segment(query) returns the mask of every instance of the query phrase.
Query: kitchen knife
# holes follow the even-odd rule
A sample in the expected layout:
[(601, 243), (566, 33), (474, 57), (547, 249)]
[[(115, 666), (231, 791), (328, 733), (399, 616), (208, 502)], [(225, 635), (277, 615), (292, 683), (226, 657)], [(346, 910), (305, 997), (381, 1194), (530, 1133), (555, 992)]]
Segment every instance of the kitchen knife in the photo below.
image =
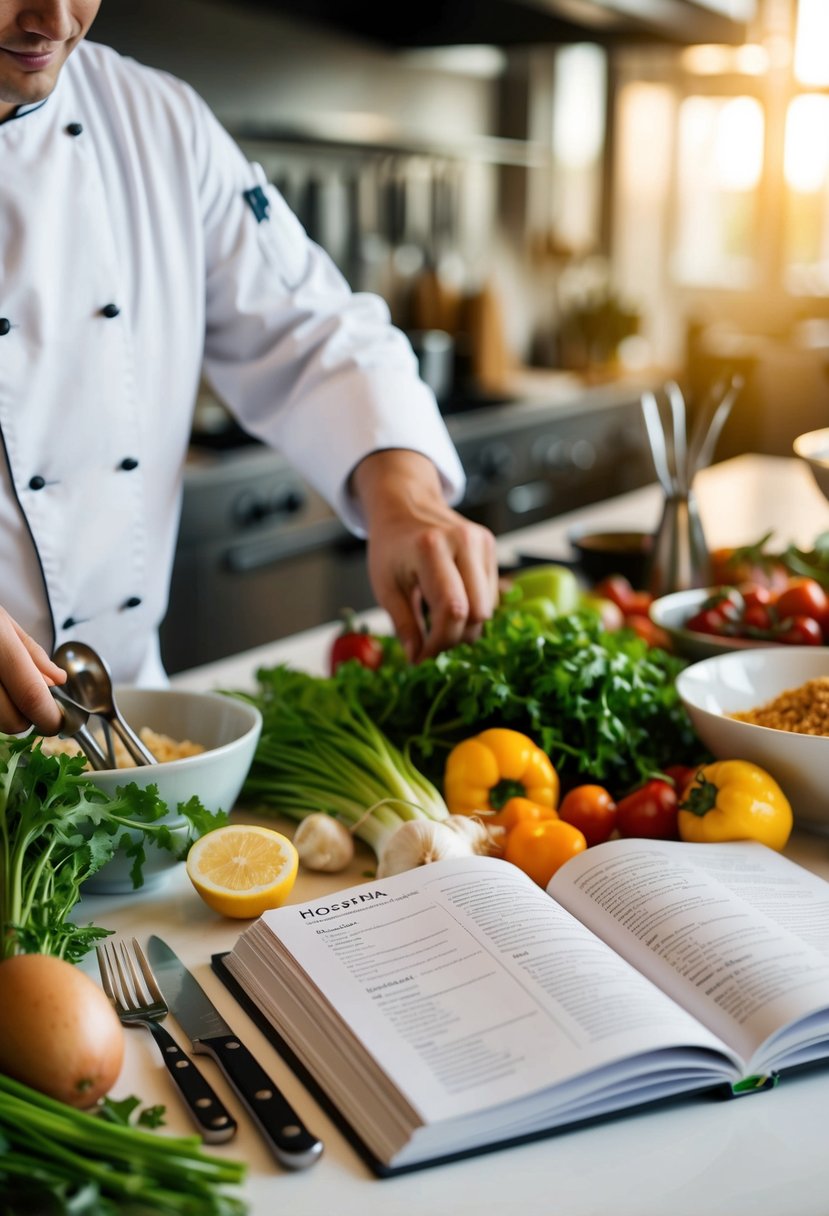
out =
[(270, 1078), (224, 1020), (196, 980), (164, 941), (153, 934), (148, 940), (148, 955), (165, 999), (172, 1013), (190, 1039), (193, 1052), (212, 1055), (258, 1125), (279, 1163), (286, 1168), (294, 1170), (307, 1168), (318, 1160), (323, 1150), (323, 1144), (305, 1128), (298, 1116)]

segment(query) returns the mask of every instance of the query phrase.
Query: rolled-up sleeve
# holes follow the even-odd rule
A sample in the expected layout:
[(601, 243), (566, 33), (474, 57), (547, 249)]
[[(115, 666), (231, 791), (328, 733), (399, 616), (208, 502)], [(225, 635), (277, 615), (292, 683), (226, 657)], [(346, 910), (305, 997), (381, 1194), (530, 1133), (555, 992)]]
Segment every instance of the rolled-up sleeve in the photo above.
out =
[(197, 146), (205, 233), (206, 319), (204, 374), (247, 431), (267, 444), (276, 447), (331, 504), (349, 528), (362, 535), (365, 523), (347, 485), (351, 472), (366, 455), (382, 449), (409, 449), (428, 456), (437, 467), (448, 502), (457, 502), (465, 487), (463, 470), (432, 393), (418, 376), (417, 362), (406, 336), (392, 325), (387, 305), (379, 296), (353, 292), (328, 255), (312, 241), (258, 165), (249, 163), (206, 108)]

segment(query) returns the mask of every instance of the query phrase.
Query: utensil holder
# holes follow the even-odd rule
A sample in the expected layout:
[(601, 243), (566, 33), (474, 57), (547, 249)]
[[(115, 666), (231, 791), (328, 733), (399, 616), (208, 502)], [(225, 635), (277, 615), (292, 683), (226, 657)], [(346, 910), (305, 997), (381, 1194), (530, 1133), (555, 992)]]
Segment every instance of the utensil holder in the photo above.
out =
[(655, 534), (649, 573), (649, 590), (656, 597), (676, 591), (708, 586), (711, 580), (711, 561), (692, 487), (685, 493), (666, 495), (661, 519)]

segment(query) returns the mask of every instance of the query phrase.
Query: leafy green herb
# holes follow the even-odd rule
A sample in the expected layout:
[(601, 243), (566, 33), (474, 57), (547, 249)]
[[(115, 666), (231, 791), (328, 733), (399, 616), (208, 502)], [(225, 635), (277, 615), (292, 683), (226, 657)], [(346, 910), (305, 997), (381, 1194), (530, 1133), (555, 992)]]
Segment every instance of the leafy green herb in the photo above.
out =
[(415, 762), (436, 784), (440, 782), (446, 754), (458, 741), (491, 726), (506, 726), (530, 735), (548, 752), (565, 785), (588, 780), (604, 784), (620, 795), (669, 764), (694, 762), (706, 757), (676, 692), (675, 679), (685, 662), (647, 644), (630, 631), (605, 632), (594, 614), (572, 614), (544, 624), (508, 605), (497, 612), (476, 642), (463, 644), (412, 667), (396, 642), (386, 639), (384, 664), (375, 672), (350, 663), (339, 669), (332, 681), (348, 704), (359, 704), (371, 720), (400, 748), (409, 750)]
[(166, 1109), (163, 1105), (155, 1105), (138, 1110), (142, 1101), (134, 1095), (118, 1100), (107, 1096), (103, 1097), (96, 1108), (96, 1113), (99, 1118), (123, 1126), (130, 1126), (133, 1116), (137, 1110), (136, 1122), (140, 1126), (154, 1128), (164, 1126)]
[[(260, 691), (255, 695), (236, 694), (258, 706), (263, 716), (263, 727), (254, 759), (242, 792), (243, 796), (274, 807), (287, 816), (298, 820), (315, 811), (334, 815), (379, 854), (386, 841), (404, 821), (417, 818), (446, 819), (449, 813), (439, 791), (418, 771), (405, 752), (392, 745), (346, 688), (340, 688), (333, 680), (314, 677), (284, 666), (259, 670)], [(360, 666), (352, 661), (343, 667)]]
[(822, 584), (825, 588), (829, 589), (829, 531), (824, 531), (817, 536), (811, 550), (799, 549), (791, 543), (782, 554), (781, 559), (789, 571), (794, 575), (812, 578)]
[(122, 849), (131, 857), (133, 886), (140, 886), (147, 840), (183, 858), (192, 841), (206, 831), (227, 821), (225, 814), (213, 815), (195, 798), (177, 808), (189, 825), (184, 841), (175, 838), (164, 818), (169, 813), (154, 784), (143, 789), (130, 781), (111, 798), (87, 777), (84, 756), (46, 755), (32, 737), (0, 736), (0, 959), (20, 952), (53, 954), (75, 963), (108, 931), (91, 925), (79, 928), (67, 919), (79, 898), (81, 885)]
[[(127, 1216), (131, 1213), (158, 1216), (239, 1216), (247, 1210), (242, 1200), (225, 1192), (225, 1185), (239, 1185), (246, 1173), (245, 1164), (204, 1154), (199, 1137), (169, 1137), (146, 1131), (132, 1123), (106, 1121), (96, 1114), (77, 1110), (0, 1075), (0, 1208), (5, 1216), (36, 1212), (39, 1216)], [(119, 1118), (123, 1118), (127, 1103), (138, 1103), (132, 1097), (120, 1105)]]

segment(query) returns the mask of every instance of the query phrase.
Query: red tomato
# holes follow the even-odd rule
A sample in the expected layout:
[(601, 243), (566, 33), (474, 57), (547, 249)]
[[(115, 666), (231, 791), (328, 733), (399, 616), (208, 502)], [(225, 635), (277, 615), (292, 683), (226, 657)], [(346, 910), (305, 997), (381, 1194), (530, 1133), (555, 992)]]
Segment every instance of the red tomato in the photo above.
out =
[(788, 581), (788, 570), (780, 560), (760, 552), (761, 546), (753, 546), (745, 549), (719, 548), (710, 553), (713, 581), (725, 584), (738, 584), (747, 582), (776, 590), (783, 589)]
[(728, 632), (726, 619), (717, 607), (703, 609), (694, 614), (685, 621), (684, 628), (696, 632), (720, 636)]
[(823, 645), (823, 631), (816, 620), (807, 616), (795, 616), (786, 618), (786, 627), (774, 633), (774, 640), (781, 643), (792, 645)]
[(680, 801), (685, 788), (696, 774), (698, 766), (678, 765), (667, 766), (663, 771), (665, 776), (671, 778), (678, 797), (678, 801)]
[(806, 617), (815, 619), (824, 631), (829, 627), (829, 597), (823, 587), (815, 580), (807, 577), (791, 578), (788, 587), (775, 599), (775, 607), (778, 619), (781, 623), (789, 618)]
[(367, 631), (347, 629), (335, 638), (331, 648), (330, 663), (330, 671), (332, 676), (341, 664), (352, 659), (372, 670), (378, 669), (383, 660), (383, 650), (382, 643)]
[(593, 589), (593, 594), (610, 600), (618, 606), (624, 614), (628, 614), (631, 598), (636, 594), (628, 579), (622, 575), (610, 575), (600, 581)]
[(650, 607), (654, 599), (653, 595), (646, 591), (633, 591), (628, 601), (628, 605), (625, 611), (627, 615), (642, 615), (647, 616)]
[(744, 605), (746, 609), (759, 605), (765, 606), (770, 604), (774, 598), (772, 592), (768, 587), (760, 586), (750, 583), (744, 583), (738, 588), (743, 596)]
[(758, 602), (747, 604), (742, 620), (742, 626), (748, 631), (755, 630), (765, 633), (771, 631), (773, 623), (771, 606)]
[(588, 784), (572, 788), (565, 796), (558, 809), (559, 817), (583, 832), (588, 847), (606, 841), (614, 830), (616, 818), (616, 805), (608, 791), (601, 786)]
[(666, 650), (671, 650), (671, 642), (667, 633), (647, 616), (640, 614), (630, 614), (625, 616), (624, 623), (626, 628), (631, 629), (651, 647), (656, 647)]
[(640, 837), (675, 840), (679, 839), (678, 824), (678, 793), (671, 783), (660, 779), (651, 779), (638, 789), (619, 801), (617, 805), (617, 828), (622, 837)]

